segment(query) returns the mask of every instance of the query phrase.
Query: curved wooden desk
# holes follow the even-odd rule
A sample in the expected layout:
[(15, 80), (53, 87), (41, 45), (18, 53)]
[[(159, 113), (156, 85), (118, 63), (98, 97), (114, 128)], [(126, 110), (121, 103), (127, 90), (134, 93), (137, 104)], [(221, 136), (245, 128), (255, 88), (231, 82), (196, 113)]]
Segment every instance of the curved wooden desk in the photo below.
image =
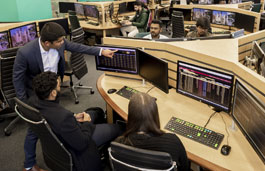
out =
[[(185, 147), (189, 159), (205, 168), (212, 170), (238, 170), (242, 171), (259, 170), (265, 170), (265, 166), (238, 128), (234, 130), (229, 129), (233, 119), (227, 114), (222, 112), (213, 117), (207, 127), (207, 128), (225, 135), (225, 137), (221, 145), (218, 150), (216, 150), (191, 140), (181, 136), (179, 136)], [(171, 117), (174, 116), (193, 123), (203, 126), (213, 112), (211, 108), (205, 104), (199, 102), (183, 95), (176, 93), (176, 89), (170, 89), (168, 95), (156, 88), (153, 88), (149, 93), (151, 96), (156, 97), (159, 110), (161, 128), (163, 129)], [(111, 88), (115, 88), (118, 90), (125, 85), (132, 87), (141, 92), (147, 92), (152, 86), (148, 83), (143, 87), (140, 80), (109, 76), (103, 75), (97, 80), (97, 87), (104, 100), (107, 102), (108, 118), (111, 121), (110, 115), (114, 109), (121, 117), (127, 120), (128, 100), (114, 93), (112, 94), (107, 94), (107, 90)], [(225, 130), (225, 127), (227, 127), (229, 135), (228, 141), (230, 146), (232, 147), (230, 154), (227, 156), (223, 156), (220, 152), (220, 147), (225, 144), (227, 144), (227, 139), (228, 135)], [(225, 122), (222, 121), (222, 116)]]

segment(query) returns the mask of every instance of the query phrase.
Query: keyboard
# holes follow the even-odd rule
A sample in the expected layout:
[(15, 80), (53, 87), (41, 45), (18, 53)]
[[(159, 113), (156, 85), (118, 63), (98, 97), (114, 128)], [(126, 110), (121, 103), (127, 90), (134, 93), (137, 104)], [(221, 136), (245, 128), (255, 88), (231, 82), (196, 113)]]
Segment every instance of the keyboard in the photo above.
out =
[(131, 98), (133, 94), (140, 92), (132, 88), (125, 86), (119, 90), (116, 94), (117, 94), (125, 98), (130, 99)]
[(218, 149), (224, 137), (224, 135), (205, 128), (194, 124), (175, 117), (172, 117), (165, 127), (165, 129), (185, 137), (193, 140), (200, 143), (215, 149)]
[(98, 26), (100, 24), (95, 22), (89, 21), (88, 20), (87, 24), (92, 24), (90, 25)]

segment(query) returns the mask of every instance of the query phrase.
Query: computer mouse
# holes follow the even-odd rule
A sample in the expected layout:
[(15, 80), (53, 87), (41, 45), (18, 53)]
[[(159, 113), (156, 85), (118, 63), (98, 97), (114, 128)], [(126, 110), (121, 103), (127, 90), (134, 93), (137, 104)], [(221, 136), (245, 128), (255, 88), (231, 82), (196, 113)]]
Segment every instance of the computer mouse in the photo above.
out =
[(221, 154), (225, 155), (229, 155), (229, 154), (231, 150), (231, 146), (227, 145), (223, 145), (221, 148)]
[(106, 92), (109, 94), (115, 93), (117, 90), (118, 89), (110, 89)]

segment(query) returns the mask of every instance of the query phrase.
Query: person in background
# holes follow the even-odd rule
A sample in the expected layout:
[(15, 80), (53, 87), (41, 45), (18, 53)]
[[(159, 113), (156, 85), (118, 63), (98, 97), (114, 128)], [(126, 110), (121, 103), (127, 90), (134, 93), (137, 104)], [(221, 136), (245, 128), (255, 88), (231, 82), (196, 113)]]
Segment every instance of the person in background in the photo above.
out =
[(128, 108), (128, 119), (125, 133), (114, 141), (124, 144), (143, 149), (165, 152), (170, 154), (172, 158), (176, 163), (179, 171), (189, 171), (189, 164), (184, 146), (180, 140), (175, 134), (167, 133), (163, 132), (160, 128), (160, 123), (158, 109), (155, 98), (154, 98), (149, 95), (145, 93), (138, 93), (134, 94), (130, 100)]
[(196, 30), (189, 32), (186, 37), (190, 38), (203, 37), (210, 37), (211, 35), (210, 31), (209, 33), (210, 26), (210, 22), (208, 18), (206, 17), (201, 17), (197, 20), (196, 25)]
[[(24, 46), (19, 48), (16, 57), (13, 68), (13, 82), (16, 93), (17, 98), (25, 102), (33, 94), (32, 85), (32, 79), (37, 75), (45, 71), (51, 71), (59, 74), (62, 81), (64, 76), (65, 59), (64, 54), (65, 50), (73, 52), (77, 52), (92, 55), (103, 55), (107, 57), (112, 57), (115, 51), (113, 51), (106, 49), (106, 50), (96, 47), (92, 47), (68, 41), (63, 37), (66, 35), (65, 31), (62, 26), (54, 22), (50, 22), (45, 24), (40, 33), (40, 38), (35, 39), (28, 43)], [(35, 151), (38, 138), (30, 129), (28, 129), (24, 144), (25, 158), (24, 166), (24, 170), (42, 170), (36, 165), (36, 161), (35, 159), (36, 155)]]
[(159, 33), (163, 32), (162, 31), (162, 22), (159, 20), (154, 20), (156, 19), (152, 20), (150, 27), (150, 34), (147, 35), (142, 38), (153, 39), (167, 39), (169, 38)]
[(65, 108), (59, 104), (60, 98), (60, 80), (57, 75), (58, 74), (48, 71), (47, 72), (43, 72), (35, 77), (33, 80), (33, 88), (36, 95), (30, 97), (28, 101), (29, 105), (34, 107), (39, 110), (41, 114), (47, 121), (51, 127), (53, 131), (72, 155), (74, 166), (74, 170), (81, 171), (93, 170), (94, 171), (102, 170), (101, 162), (99, 154), (97, 147), (107, 143), (113, 140), (117, 137), (122, 134), (120, 127), (114, 124), (108, 124), (104, 123), (104, 111), (100, 108), (96, 107), (92, 108), (88, 108), (85, 112), (75, 114)]
[[(148, 13), (146, 9), (144, 8), (143, 7), (143, 3), (140, 1), (136, 1), (134, 5), (134, 8), (136, 12), (135, 16), (130, 20), (125, 20), (121, 22), (122, 26), (120, 30), (121, 30), (123, 36), (126, 37), (134, 37), (137, 33), (141, 32), (145, 32), (146, 31), (146, 27), (145, 29), (148, 19)], [(127, 36), (127, 32), (129, 32), (129, 33)]]

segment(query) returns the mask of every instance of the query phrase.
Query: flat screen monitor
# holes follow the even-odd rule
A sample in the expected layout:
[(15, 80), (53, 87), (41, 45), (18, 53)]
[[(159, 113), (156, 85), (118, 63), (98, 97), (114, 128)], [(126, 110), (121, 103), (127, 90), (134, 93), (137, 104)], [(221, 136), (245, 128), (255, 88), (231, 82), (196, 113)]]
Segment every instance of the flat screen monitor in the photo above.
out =
[(235, 19), (235, 23), (234, 26), (240, 29), (244, 29), (244, 30), (249, 32), (253, 32), (255, 20), (255, 17), (253, 16), (246, 15), (244, 14), (236, 13)]
[(193, 20), (195, 21), (200, 18), (202, 17), (206, 17), (210, 20), (208, 21), (211, 21), (212, 15), (212, 11), (207, 9), (193, 8)]
[(233, 84), (233, 75), (224, 73), (219, 71), (206, 68), (184, 62), (178, 61), (177, 74), (177, 92), (193, 98), (202, 102), (210, 105), (214, 107), (216, 111), (220, 111), (230, 112)]
[(16, 47), (23, 46), (27, 43), (33, 40), (38, 37), (37, 36), (36, 23), (33, 23), (25, 25), (10, 29), (9, 32), (11, 39), (11, 41), (12, 47)]
[(225, 20), (222, 15), (222, 11), (218, 11), (214, 10), (213, 12), (212, 10), (212, 24), (224, 25), (225, 21)]
[(66, 34), (70, 34), (69, 26), (68, 21), (68, 19), (66, 18), (61, 18), (63, 19), (59, 19), (47, 21), (42, 21), (38, 23), (40, 33), (42, 29), (45, 24), (49, 22), (54, 22), (62, 26), (64, 29), (66, 33)]
[(8, 36), (8, 32), (6, 31), (2, 32), (0, 32), (0, 51), (2, 51), (8, 49), (10, 46), (9, 37)]
[(99, 46), (102, 48), (107, 48), (111, 50), (117, 50), (112, 58), (110, 58), (103, 56), (95, 56), (96, 65), (96, 69), (98, 70), (114, 72), (118, 72), (132, 74), (138, 74), (139, 67), (138, 62), (138, 53), (137, 49), (123, 47), (103, 46)]
[(127, 12), (127, 3), (125, 2), (119, 4), (118, 14), (122, 14)]
[(152, 84), (166, 93), (168, 93), (168, 64), (167, 62), (163, 60), (153, 56), (140, 50), (139, 51), (139, 75), (148, 81)]
[(68, 13), (69, 10), (74, 11), (75, 11), (75, 3), (69, 2), (59, 2), (59, 12), (62, 13)]
[(134, 6), (135, 2), (127, 2), (127, 11), (130, 12), (134, 12)]
[(260, 157), (263, 162), (265, 163), (265, 136), (264, 132), (265, 128), (265, 104), (248, 89), (241, 81), (237, 80), (236, 83), (235, 89), (235, 93), (233, 107), (232, 116), (234, 120), (252, 146)]
[(97, 18), (98, 20), (99, 16), (99, 12), (96, 6), (92, 5), (84, 5), (84, 15), (87, 17)]
[(84, 9), (82, 4), (76, 3), (74, 4), (75, 8), (76, 15), (84, 16)]
[(198, 4), (204, 5), (207, 4), (214, 4), (214, 0), (198, 0)]

